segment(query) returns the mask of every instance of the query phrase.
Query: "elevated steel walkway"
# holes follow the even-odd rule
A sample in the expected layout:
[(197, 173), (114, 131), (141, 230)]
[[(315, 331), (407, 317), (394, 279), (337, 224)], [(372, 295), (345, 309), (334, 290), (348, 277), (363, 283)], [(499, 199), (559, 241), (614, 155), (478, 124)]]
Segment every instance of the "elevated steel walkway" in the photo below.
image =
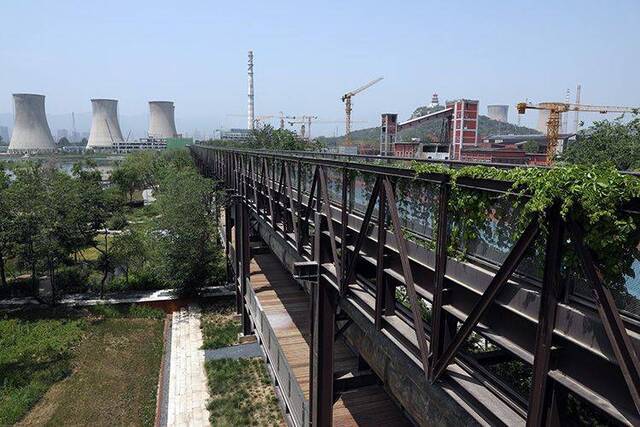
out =
[[(342, 425), (348, 389), (381, 397), (380, 402), (393, 402), (418, 425), (559, 425), (584, 414), (599, 422), (640, 425), (640, 379), (637, 352), (640, 347), (640, 303), (630, 290), (612, 290), (603, 285), (589, 249), (585, 247), (580, 224), (563, 220), (554, 206), (543, 219), (533, 217), (523, 231), (516, 231), (513, 197), (510, 182), (461, 177), (455, 184), (466, 191), (487, 193), (490, 201), (485, 230), (467, 248), (465, 259), (448, 255), (449, 226), (459, 219), (450, 217), (448, 175), (435, 173), (419, 175), (394, 159), (331, 156), (326, 154), (273, 153), (195, 146), (190, 148), (202, 174), (218, 179), (229, 196), (224, 234), (231, 278), (237, 286), (237, 298), (246, 334), (255, 329), (268, 353), (293, 425)], [(569, 280), (563, 272), (560, 253), (570, 249), (580, 265)], [(362, 422), (353, 411), (351, 421)], [(395, 420), (395, 411), (383, 412)], [(630, 206), (629, 215), (639, 214)]]

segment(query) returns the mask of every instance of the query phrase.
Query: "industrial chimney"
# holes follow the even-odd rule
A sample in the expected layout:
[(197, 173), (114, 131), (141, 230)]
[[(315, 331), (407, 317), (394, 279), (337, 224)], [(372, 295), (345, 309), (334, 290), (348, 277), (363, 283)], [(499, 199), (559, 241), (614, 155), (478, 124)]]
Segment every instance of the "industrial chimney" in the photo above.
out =
[(117, 109), (117, 100), (107, 99), (91, 99), (93, 114), (91, 128), (87, 148), (94, 149), (107, 149), (112, 148), (114, 143), (123, 142), (123, 138), (118, 120)]
[(248, 55), (248, 122), (247, 129), (253, 130), (255, 125), (254, 108), (254, 93), (253, 70), (253, 52), (249, 50)]
[(150, 114), (148, 136), (151, 138), (165, 139), (166, 138), (173, 138), (177, 137), (174, 114), (174, 103), (170, 101), (150, 101), (149, 104), (150, 110)]
[(488, 105), (487, 108), (489, 118), (500, 122), (507, 123), (508, 121), (508, 111), (509, 105)]
[(10, 152), (20, 152), (51, 151), (55, 150), (55, 143), (48, 124), (45, 112), (45, 96), (34, 94), (13, 94), (15, 110), (14, 126), (9, 146), (8, 148)]

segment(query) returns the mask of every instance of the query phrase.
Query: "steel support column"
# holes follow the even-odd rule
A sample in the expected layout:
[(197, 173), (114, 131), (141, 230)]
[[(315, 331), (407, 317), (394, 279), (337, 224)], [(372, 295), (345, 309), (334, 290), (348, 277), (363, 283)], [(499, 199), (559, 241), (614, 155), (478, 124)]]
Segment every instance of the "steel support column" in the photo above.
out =
[(252, 326), (250, 317), (246, 307), (246, 303), (245, 299), (247, 292), (247, 288), (250, 275), (250, 254), (249, 231), (250, 224), (249, 221), (249, 216), (246, 198), (240, 197), (239, 209), (240, 219), (239, 224), (236, 224), (236, 229), (240, 229), (236, 242), (236, 246), (240, 249), (236, 251), (239, 260), (240, 291), (241, 297), (242, 333), (245, 335), (252, 335)]
[(535, 347), (533, 374), (533, 381), (529, 403), (529, 410), (527, 420), (527, 426), (558, 425), (559, 420), (552, 414), (559, 414), (558, 408), (552, 409), (552, 403), (557, 402), (557, 399), (552, 399), (555, 383), (548, 376), (553, 354), (553, 332), (555, 325), (557, 304), (561, 295), (560, 284), (561, 250), (562, 246), (563, 224), (558, 205), (554, 205), (548, 212), (549, 226), (549, 232), (547, 239), (544, 270)]

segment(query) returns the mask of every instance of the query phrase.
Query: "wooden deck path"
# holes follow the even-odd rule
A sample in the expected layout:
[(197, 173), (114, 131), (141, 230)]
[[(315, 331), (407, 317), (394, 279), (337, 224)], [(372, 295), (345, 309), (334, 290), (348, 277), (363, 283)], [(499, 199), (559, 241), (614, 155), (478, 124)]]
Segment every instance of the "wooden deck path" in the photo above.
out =
[[(256, 255), (251, 261), (250, 272), (251, 284), (294, 374), (304, 393), (306, 400), (309, 396), (309, 297), (284, 268), (273, 254)], [(344, 393), (334, 406), (334, 426), (379, 426), (410, 425), (380, 385), (374, 385)], [(357, 370), (357, 357), (346, 345), (342, 339), (338, 339), (335, 346), (335, 371), (343, 373)]]

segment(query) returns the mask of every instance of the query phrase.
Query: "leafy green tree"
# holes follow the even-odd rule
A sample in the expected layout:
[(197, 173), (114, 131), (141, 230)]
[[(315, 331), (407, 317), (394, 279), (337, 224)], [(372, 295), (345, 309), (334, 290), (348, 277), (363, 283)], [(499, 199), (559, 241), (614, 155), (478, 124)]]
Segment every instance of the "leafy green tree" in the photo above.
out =
[(147, 188), (152, 188), (156, 186), (159, 179), (159, 173), (161, 173), (163, 162), (162, 158), (154, 152), (146, 151), (140, 151), (128, 155), (123, 162), (116, 167), (112, 173), (111, 180), (123, 193), (128, 195), (130, 203), (136, 191), (141, 191)]
[(171, 167), (160, 184), (156, 202), (162, 215), (157, 219), (157, 234), (160, 270), (168, 284), (177, 289), (183, 294), (192, 294), (200, 287), (206, 285), (210, 279), (213, 270), (216, 253), (215, 231), (217, 222), (217, 208), (215, 204), (215, 191), (212, 181), (203, 177), (193, 168), (180, 169)]
[(0, 281), (3, 286), (7, 286), (6, 269), (5, 265), (7, 260), (11, 255), (15, 240), (15, 232), (14, 228), (15, 216), (15, 209), (12, 209), (12, 204), (10, 188), (10, 179), (8, 174), (6, 173), (4, 165), (0, 164)]
[(39, 256), (37, 250), (39, 239), (42, 229), (45, 204), (43, 179), (41, 165), (29, 162), (17, 166), (14, 170), (15, 180), (11, 185), (11, 201), (15, 210), (14, 230), (16, 239), (16, 254), (18, 263), (30, 268), (34, 292), (36, 295), (38, 290), (37, 267)]
[(112, 243), (112, 247), (114, 264), (122, 268), (125, 274), (125, 279), (127, 286), (129, 283), (129, 275), (131, 271), (140, 270), (144, 264), (147, 253), (144, 236), (141, 232), (134, 229), (130, 229), (125, 231), (121, 234), (114, 237)]
[(615, 166), (618, 170), (640, 170), (640, 118), (635, 114), (632, 120), (625, 123), (622, 116), (612, 121), (606, 120), (596, 122), (589, 128), (579, 132), (577, 140), (566, 149), (562, 155), (561, 160), (571, 163), (588, 165), (607, 164)]
[(522, 146), (522, 147), (526, 153), (537, 153), (539, 150), (539, 144), (535, 141), (531, 140), (527, 140)]

